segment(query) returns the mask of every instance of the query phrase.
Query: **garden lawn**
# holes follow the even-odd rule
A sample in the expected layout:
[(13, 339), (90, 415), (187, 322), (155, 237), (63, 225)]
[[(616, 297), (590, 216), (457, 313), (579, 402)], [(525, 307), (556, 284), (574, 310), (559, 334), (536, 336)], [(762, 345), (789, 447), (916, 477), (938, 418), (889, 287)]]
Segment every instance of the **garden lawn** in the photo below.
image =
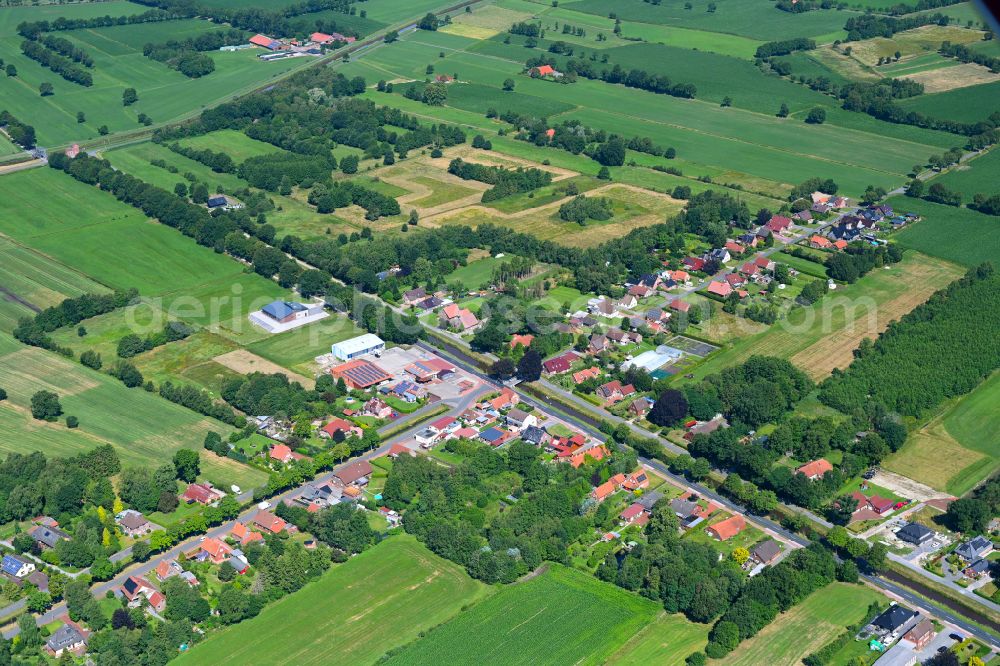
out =
[(533, 579), (510, 586), (439, 627), (394, 656), (386, 663), (411, 665), (451, 663), (532, 664), (601, 664), (661, 610), (657, 604), (579, 571), (556, 564), (548, 564), (548, 570)]
[(845, 627), (860, 620), (872, 602), (886, 601), (882, 595), (864, 586), (834, 582), (812, 594), (799, 604), (777, 618), (754, 637), (744, 642), (720, 663), (726, 666), (758, 666), (765, 663), (774, 666), (791, 666), (799, 663), (802, 658), (820, 648), (844, 631)]
[(949, 403), (923, 427), (913, 432), (900, 450), (883, 463), (886, 469), (900, 473), (937, 489), (961, 496), (1000, 467), (1000, 458), (995, 441), (995, 434), (1000, 428), (1000, 411), (995, 406), (1000, 403), (1000, 373), (996, 373), (970, 393)]
[(0, 178), (0, 201), (4, 201), (5, 215), (0, 216), (0, 232), (111, 288), (137, 287), (144, 296), (185, 289), (226, 276), (240, 275), (241, 267), (236, 262), (197, 244), (177, 231), (149, 220), (137, 209), (120, 202), (110, 194), (50, 168), (41, 168), (6, 175)]
[(515, 255), (505, 255), (504, 257), (498, 258), (490, 256), (478, 259), (454, 271), (446, 277), (447, 284), (457, 284), (468, 290), (478, 290), (481, 285), (490, 281), (494, 270), (504, 263), (513, 260)]
[(335, 662), (371, 664), (386, 652), (417, 638), (418, 634), (453, 617), (461, 607), (485, 596), (489, 588), (469, 577), (462, 568), (433, 554), (409, 535), (397, 535), (341, 565), (336, 565), (317, 581), (269, 606), (257, 617), (222, 630), (177, 659), (177, 664), (327, 664)]
[(914, 212), (922, 216), (922, 220), (911, 224), (894, 235), (893, 239), (901, 246), (969, 267), (988, 261), (1000, 263), (1000, 244), (996, 243), (1000, 231), (1000, 218), (983, 214), (973, 210), (944, 205), (907, 197), (891, 197), (887, 202), (898, 212)]
[(649, 664), (680, 664), (689, 654), (702, 650), (707, 642), (709, 626), (695, 623), (678, 614), (669, 615), (661, 614), (657, 619), (643, 628), (616, 653), (608, 660), (609, 664), (625, 666), (645, 666)]
[[(0, 403), (0, 424), (7, 435), (0, 444), (0, 453), (42, 451), (51, 456), (72, 456), (104, 444), (114, 445), (124, 466), (149, 466), (169, 462), (179, 448), (188, 448), (201, 451), (205, 435), (210, 429), (226, 436), (232, 428), (139, 389), (126, 389), (118, 380), (41, 349), (21, 345), (5, 334), (0, 333), (0, 384), (8, 393), (9, 399)], [(232, 460), (211, 455), (202, 455), (202, 473), (210, 478), (252, 487), (266, 480), (265, 474)], [(81, 425), (75, 429), (67, 429), (63, 421), (48, 423), (32, 419), (29, 409), (31, 396), (38, 390), (48, 390), (58, 394), (65, 415), (77, 416)]]

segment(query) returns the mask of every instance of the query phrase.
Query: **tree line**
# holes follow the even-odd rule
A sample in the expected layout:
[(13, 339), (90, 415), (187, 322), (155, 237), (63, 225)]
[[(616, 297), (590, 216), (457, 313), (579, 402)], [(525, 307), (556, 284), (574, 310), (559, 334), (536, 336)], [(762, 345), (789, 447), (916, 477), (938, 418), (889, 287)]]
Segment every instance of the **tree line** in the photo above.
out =
[(87, 67), (93, 67), (94, 63), (92, 57), (85, 51), (66, 39), (52, 35), (42, 35), (38, 40), (48, 48), (70, 59)]
[(46, 67), (66, 80), (87, 87), (93, 86), (93, 78), (90, 72), (79, 66), (72, 60), (63, 56), (39, 42), (30, 40), (24, 40), (21, 45), (21, 49), (24, 55)]
[(540, 169), (519, 167), (515, 169), (508, 169), (501, 167), (483, 165), (464, 161), (460, 158), (455, 158), (449, 163), (448, 172), (466, 180), (475, 180), (494, 186), (482, 194), (482, 201), (485, 203), (518, 193), (528, 192), (552, 183), (552, 173)]
[(663, 94), (683, 98), (695, 98), (697, 91), (696, 86), (691, 83), (673, 83), (669, 77), (634, 68), (627, 71), (617, 63), (610, 69), (602, 69), (598, 71), (590, 61), (581, 59), (568, 59), (562, 68), (567, 72), (590, 79), (601, 80), (607, 83), (618, 84), (658, 94)]
[(786, 55), (798, 51), (815, 49), (816, 45), (815, 41), (811, 39), (801, 37), (784, 40), (767, 42), (757, 47), (755, 58), (765, 59), (775, 56)]
[(6, 132), (12, 141), (26, 150), (29, 150), (35, 147), (36, 137), (34, 127), (21, 121), (6, 110), (0, 111), (0, 125)]
[(876, 37), (891, 38), (895, 33), (913, 29), (922, 26), (935, 24), (945, 26), (949, 25), (949, 19), (947, 15), (940, 13), (917, 15), (904, 18), (891, 17), (872, 13), (858, 16), (853, 16), (848, 19), (844, 27), (848, 34), (847, 41), (859, 41)]
[(51, 350), (66, 356), (72, 356), (72, 350), (57, 345), (48, 334), (62, 327), (75, 325), (86, 319), (122, 308), (138, 302), (138, 291), (133, 288), (126, 290), (118, 290), (110, 294), (84, 294), (78, 297), (67, 298), (57, 305), (49, 307), (33, 316), (20, 319), (13, 333), (15, 338), (25, 344)]
[(962, 63), (974, 63), (987, 68), (994, 73), (1000, 72), (1000, 57), (992, 56), (984, 52), (975, 51), (964, 44), (953, 44), (948, 41), (944, 41), (938, 51), (943, 56), (957, 59)]
[(985, 264), (968, 271), (966, 275), (936, 293), (926, 302), (890, 325), (875, 342), (865, 339), (854, 353), (855, 359), (846, 370), (836, 370), (820, 387), (819, 400), (846, 413), (860, 412), (868, 402), (876, 402), (891, 410), (910, 416), (919, 416), (947, 399), (968, 393), (1000, 365), (1000, 339), (995, 333), (1000, 322), (1000, 277), (992, 266)]
[(107, 15), (101, 17), (83, 18), (75, 18), (59, 17), (51, 21), (45, 20), (30, 22), (22, 22), (17, 25), (18, 34), (28, 39), (37, 39), (43, 33), (55, 31), (62, 31), (108, 27), (122, 25), (130, 25), (177, 20), (186, 17), (181, 14), (160, 9), (152, 9), (144, 13), (114, 17)]

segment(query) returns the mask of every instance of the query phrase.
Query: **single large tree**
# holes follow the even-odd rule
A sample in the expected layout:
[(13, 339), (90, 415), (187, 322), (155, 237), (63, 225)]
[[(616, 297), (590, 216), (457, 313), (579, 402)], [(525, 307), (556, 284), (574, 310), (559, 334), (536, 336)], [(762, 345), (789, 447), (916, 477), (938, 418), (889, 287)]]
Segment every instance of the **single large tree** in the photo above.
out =
[(186, 482), (194, 482), (200, 472), (200, 457), (198, 452), (190, 449), (182, 448), (175, 453), (173, 460), (177, 478)]
[(522, 357), (518, 363), (517, 370), (518, 377), (524, 381), (536, 381), (540, 378), (542, 370), (541, 355), (536, 351), (530, 348)]
[(35, 393), (31, 399), (31, 412), (34, 418), (41, 420), (54, 421), (62, 414), (62, 410), (58, 396), (54, 393), (42, 390)]
[(661, 393), (654, 404), (647, 417), (650, 422), (660, 426), (670, 426), (675, 424), (688, 413), (688, 404), (685, 396), (681, 391), (674, 389), (668, 389)]

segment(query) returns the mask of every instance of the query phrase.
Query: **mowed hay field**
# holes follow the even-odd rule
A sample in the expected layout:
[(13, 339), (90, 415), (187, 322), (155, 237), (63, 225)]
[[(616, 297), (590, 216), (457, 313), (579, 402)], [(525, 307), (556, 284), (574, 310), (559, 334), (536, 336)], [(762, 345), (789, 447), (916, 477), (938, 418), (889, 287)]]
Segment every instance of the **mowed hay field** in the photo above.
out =
[(997, 242), (997, 236), (1000, 231), (1000, 218), (983, 214), (970, 209), (954, 207), (906, 197), (893, 197), (886, 201), (898, 211), (914, 212), (922, 216), (922, 221), (910, 225), (893, 236), (900, 246), (969, 267), (988, 261), (1000, 264), (1000, 246)]
[(754, 637), (744, 642), (728, 656), (719, 662), (724, 666), (759, 666), (764, 663), (773, 666), (793, 666), (801, 663), (802, 658), (823, 646), (845, 630), (846, 626), (857, 622), (863, 618), (869, 605), (873, 602), (888, 602), (886, 598), (865, 586), (834, 582), (812, 594), (803, 601), (779, 617)]
[(269, 606), (257, 617), (221, 631), (177, 659), (177, 664), (319, 664), (342, 663), (372, 664), (387, 651), (416, 638), (419, 633), (448, 620), (464, 606), (490, 593), (488, 587), (470, 578), (462, 568), (435, 555), (410, 536), (396, 535), (341, 565), (336, 565), (319, 580)]
[(606, 662), (618, 666), (646, 666), (650, 664), (681, 664), (688, 655), (703, 650), (706, 643), (710, 626), (698, 624), (687, 620), (683, 615), (677, 614), (670, 615), (662, 614), (656, 620), (642, 629)]
[[(0, 444), (2, 453), (40, 451), (52, 456), (72, 456), (103, 444), (113, 444), (125, 466), (146, 466), (169, 462), (179, 448), (201, 450), (205, 435), (210, 429), (225, 435), (232, 428), (139, 389), (128, 389), (115, 379), (44, 350), (24, 346), (0, 332), (0, 384), (8, 393), (8, 399), (0, 403), (0, 420), (7, 435)], [(236, 483), (251, 488), (266, 480), (266, 474), (232, 460), (202, 455), (202, 477), (228, 484)], [(75, 415), (81, 423), (77, 429), (69, 430), (63, 420), (51, 424), (32, 419), (29, 408), (31, 397), (38, 390), (50, 390), (59, 396), (65, 416)]]
[(394, 665), (410, 665), (455, 663), (526, 664), (601, 664), (662, 610), (656, 603), (599, 580), (588, 574), (556, 564), (549, 564), (547, 571), (530, 580), (509, 586), (409, 645), (386, 663)]
[(874, 338), (892, 322), (922, 303), (935, 291), (942, 288), (963, 273), (962, 269), (954, 264), (915, 253), (907, 253), (901, 262), (887, 269), (878, 267), (852, 285), (843, 285), (813, 306), (794, 309), (785, 320), (780, 320), (765, 332), (741, 338), (692, 371), (699, 379), (737, 363), (755, 354), (788, 358), (815, 380), (823, 379), (835, 368), (843, 368), (850, 364), (854, 350), (863, 338)]
[(964, 202), (968, 203), (972, 201), (975, 194), (980, 193), (990, 196), (1000, 193), (1000, 149), (995, 148), (986, 154), (978, 156), (953, 168), (946, 173), (933, 179), (930, 183), (940, 183), (951, 190), (960, 192)]
[(995, 373), (972, 392), (948, 404), (923, 427), (912, 433), (905, 445), (884, 463), (886, 469), (900, 473), (938, 489), (959, 496), (971, 489), (981, 480), (994, 473), (1000, 465), (1000, 453), (996, 445), (996, 433), (1000, 432), (1000, 373)]
[(56, 305), (67, 297), (78, 296), (83, 293), (105, 293), (107, 289), (80, 272), (56, 262), (36, 251), (15, 243), (6, 237), (0, 236), (0, 330), (11, 332), (21, 317), (32, 316), (37, 310)]

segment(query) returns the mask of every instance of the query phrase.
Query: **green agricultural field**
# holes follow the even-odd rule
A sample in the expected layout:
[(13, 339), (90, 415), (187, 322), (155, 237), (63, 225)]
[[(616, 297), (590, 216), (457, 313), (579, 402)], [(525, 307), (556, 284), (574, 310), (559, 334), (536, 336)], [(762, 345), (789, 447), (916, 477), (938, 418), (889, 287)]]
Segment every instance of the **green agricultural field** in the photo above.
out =
[[(951, 263), (912, 252), (905, 254), (903, 261), (888, 269), (876, 269), (853, 284), (840, 286), (819, 302), (807, 308), (796, 307), (789, 315), (761, 333), (744, 333), (737, 329), (734, 341), (693, 369), (693, 374), (699, 379), (742, 361), (754, 354), (776, 356), (789, 359), (816, 380), (824, 378), (835, 368), (844, 368), (852, 361), (854, 351), (863, 337), (874, 338), (892, 322), (923, 302), (935, 291), (942, 288), (962, 274), (961, 268)], [(742, 320), (735, 320), (733, 326), (742, 326)]]
[(506, 261), (513, 259), (514, 255), (506, 255), (502, 258), (486, 257), (474, 261), (465, 266), (459, 268), (446, 277), (448, 284), (460, 285), (467, 290), (478, 290), (482, 285), (490, 280), (494, 270)]
[(395, 24), (414, 16), (421, 16), (427, 12), (441, 9), (451, 5), (440, 0), (368, 0), (363, 4), (369, 19), (389, 24)]
[[(511, 111), (535, 117), (545, 117), (554, 116), (572, 109), (576, 106), (514, 91), (506, 93), (497, 87), (459, 81), (448, 86), (448, 106), (483, 114), (492, 108), (501, 114)], [(402, 85), (395, 88), (401, 95), (407, 86)], [(423, 84), (416, 84), (422, 88)]]
[(904, 446), (885, 463), (886, 468), (927, 484), (937, 489), (961, 496), (1000, 467), (1000, 461), (993, 433), (1000, 427), (1000, 412), (996, 408), (1000, 395), (1000, 373), (996, 373), (967, 395), (952, 401), (944, 407), (926, 424), (912, 433)]
[(407, 665), (484, 662), (499, 664), (601, 664), (661, 610), (657, 604), (576, 570), (550, 563), (546, 572), (528, 581), (509, 586), (416, 641), (386, 663)]
[(178, 658), (177, 664), (245, 664), (249, 662), (275, 664), (327, 664), (336, 661), (364, 664), (375, 663), (384, 653), (417, 638), (419, 634), (453, 617), (465, 605), (472, 603), (488, 594), (490, 589), (469, 577), (460, 567), (433, 554), (408, 535), (397, 535), (341, 565), (336, 565), (319, 580), (267, 607), (259, 616), (223, 630)]
[(24, 152), (23, 149), (13, 143), (4, 135), (0, 134), (0, 157), (4, 157)]
[[(212, 74), (196, 79), (191, 79), (143, 55), (141, 49), (145, 43), (181, 39), (220, 27), (207, 21), (190, 19), (167, 22), (114, 26), (57, 33), (75, 42), (93, 56), (94, 85), (88, 88), (65, 80), (20, 52), (21, 38), (14, 33), (0, 38), (0, 58), (17, 67), (18, 77), (0, 79), (3, 106), (20, 119), (29, 119), (36, 128), (39, 142), (48, 147), (99, 138), (98, 128), (105, 124), (112, 133), (142, 129), (136, 116), (146, 112), (157, 124), (196, 114), (201, 108), (262, 84), (274, 76), (310, 64), (311, 58), (297, 58), (265, 63), (258, 60), (256, 49), (233, 52), (215, 52), (211, 54), (217, 68)], [(139, 102), (125, 108), (121, 101), (122, 91), (129, 86), (138, 90)], [(41, 82), (53, 83), (55, 93), (42, 99), (37, 92)], [(61, 8), (66, 16), (80, 15), (70, 10), (76, 5)], [(17, 12), (22, 20), (33, 20), (30, 12)], [(85, 112), (86, 122), (78, 123), (75, 114)], [(136, 8), (135, 14), (149, 9), (137, 5), (126, 5)], [(99, 3), (100, 8), (118, 3)]]
[(661, 614), (657, 619), (643, 628), (606, 662), (618, 666), (644, 666), (650, 664), (681, 664), (689, 654), (702, 650), (707, 642), (707, 637), (710, 627), (689, 621), (680, 614), (669, 615)]
[(228, 129), (224, 129), (193, 137), (182, 139), (179, 143), (184, 146), (197, 149), (207, 149), (226, 153), (238, 164), (251, 157), (287, 152), (268, 143), (254, 139), (239, 131)]
[(826, 644), (843, 631), (847, 625), (855, 623), (862, 619), (871, 603), (886, 601), (885, 597), (865, 586), (835, 582), (811, 595), (775, 620), (754, 637), (744, 642), (733, 652), (719, 663), (725, 666), (758, 666), (762, 664), (798, 664), (802, 658)]
[(365, 333), (346, 317), (339, 315), (332, 315), (318, 322), (283, 333), (269, 336), (248, 346), (248, 350), (283, 367), (308, 377), (315, 376), (313, 359), (317, 356), (330, 353), (330, 345)]
[[(0, 385), (7, 390), (9, 398), (0, 404), (0, 419), (8, 436), (0, 444), (0, 451), (23, 453), (40, 449), (49, 455), (71, 456), (103, 444), (113, 444), (125, 466), (146, 466), (170, 461), (178, 448), (201, 450), (205, 434), (210, 430), (226, 434), (232, 430), (229, 426), (197, 414), (140, 389), (128, 389), (110, 376), (90, 370), (77, 363), (41, 349), (24, 347), (5, 334), (0, 333)], [(253, 487), (263, 482), (267, 475), (233, 460), (207, 455), (202, 457), (202, 473), (207, 478)], [(63, 423), (45, 423), (34, 420), (28, 410), (32, 393), (40, 390), (49, 390), (59, 395), (64, 414), (77, 416), (81, 424), (77, 429), (68, 430)]]
[(0, 8), (0, 37), (6, 37), (16, 35), (16, 25), (26, 21), (37, 21), (44, 20), (53, 21), (60, 17), (80, 19), (107, 16), (117, 17), (138, 14), (148, 11), (148, 7), (134, 3), (117, 0), (113, 0), (106, 2), (83, 2), (70, 4), (56, 3), (33, 6), (28, 5)]
[(963, 201), (967, 203), (971, 202), (975, 194), (980, 193), (990, 196), (1000, 193), (1000, 150), (994, 149), (954, 168), (942, 175), (934, 178), (930, 183), (941, 183), (951, 190), (961, 192), (963, 196)]
[[(829, 10), (818, 10), (796, 14), (777, 10), (769, 0), (715, 0), (716, 12), (708, 12), (709, 0), (693, 0), (691, 9), (684, 9), (685, 3), (674, 2), (655, 5), (638, 0), (620, 0), (615, 3), (614, 12), (622, 19), (704, 30), (713, 32), (734, 34), (764, 41), (784, 39), (791, 35), (810, 37), (828, 37), (831, 42), (835, 35), (840, 35), (845, 23), (855, 12)], [(607, 17), (608, 6), (605, 0), (582, 0), (565, 3), (566, 8)]]
[(919, 222), (909, 225), (894, 236), (894, 240), (901, 246), (971, 267), (986, 261), (1000, 262), (1000, 252), (995, 241), (1000, 230), (1000, 219), (970, 209), (953, 207), (912, 198), (900, 196), (891, 198), (887, 201), (895, 210), (920, 214), (923, 219)]
[(140, 211), (119, 201), (112, 195), (50, 168), (40, 168), (6, 175), (0, 178), (0, 198), (4, 203), (6, 215), (0, 216), (0, 232), (66, 266), (82, 272), (108, 287), (119, 288), (137, 287), (144, 297), (189, 288), (208, 281), (241, 274), (240, 264), (196, 243), (173, 229), (148, 221)]
[(997, 100), (1000, 99), (1000, 82), (989, 83), (961, 88), (939, 93), (922, 95), (898, 102), (900, 106), (906, 110), (919, 112), (935, 118), (941, 118), (963, 122), (975, 123), (986, 119), (990, 114), (1000, 110), (1000, 105)]
[(39, 252), (15, 243), (6, 237), (0, 236), (0, 330), (11, 331), (16, 325), (19, 318), (33, 315), (37, 311), (57, 304), (66, 298), (84, 293), (102, 293), (108, 290), (80, 272), (52, 260)]

